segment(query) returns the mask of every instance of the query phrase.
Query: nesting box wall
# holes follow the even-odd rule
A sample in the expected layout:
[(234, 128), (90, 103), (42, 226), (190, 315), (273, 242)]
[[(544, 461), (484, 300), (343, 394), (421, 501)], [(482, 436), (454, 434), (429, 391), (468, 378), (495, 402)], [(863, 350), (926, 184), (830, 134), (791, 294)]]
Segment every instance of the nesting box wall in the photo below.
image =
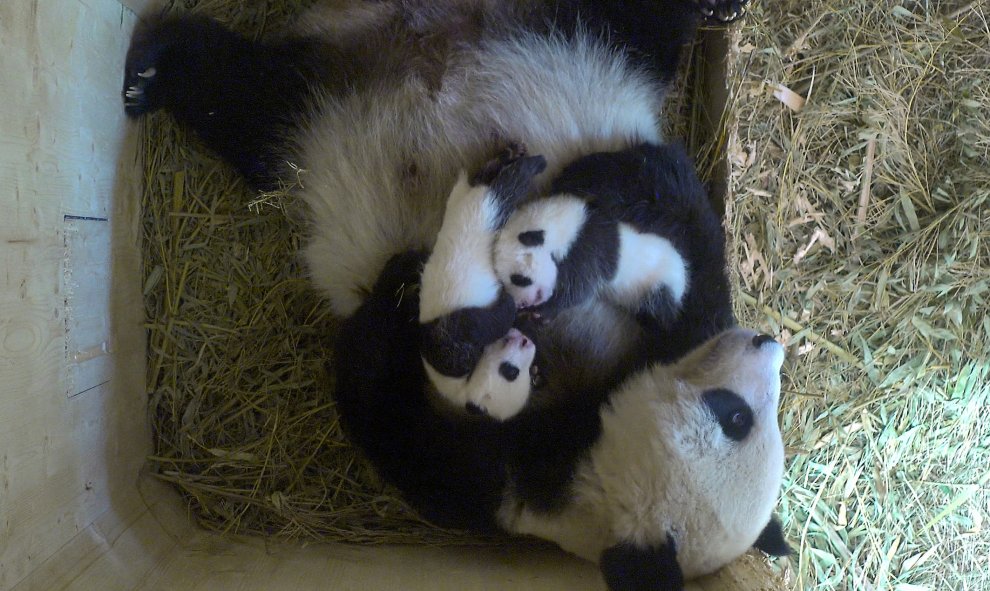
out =
[(0, 589), (9, 589), (40, 567), (53, 553), (114, 509), (114, 498), (131, 495), (137, 472), (150, 445), (144, 410), (144, 349), (137, 232), (137, 167), (133, 142), (126, 132), (117, 91), (129, 32), (136, 18), (116, 0), (19, 0), (0, 4), (0, 309)]

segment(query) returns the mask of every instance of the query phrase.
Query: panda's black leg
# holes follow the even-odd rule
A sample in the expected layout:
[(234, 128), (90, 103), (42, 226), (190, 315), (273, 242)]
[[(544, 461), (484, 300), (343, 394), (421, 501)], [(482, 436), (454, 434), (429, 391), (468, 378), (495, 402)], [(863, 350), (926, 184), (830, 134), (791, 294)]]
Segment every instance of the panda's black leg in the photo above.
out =
[(645, 547), (626, 542), (620, 543), (605, 550), (599, 560), (601, 572), (610, 591), (682, 591), (684, 587), (683, 573), (676, 559), (676, 547), (672, 538), (668, 536), (666, 543)]
[(592, 31), (600, 31), (613, 41), (627, 48), (636, 59), (655, 72), (660, 80), (668, 82), (674, 79), (677, 73), (683, 47), (694, 39), (696, 29), (703, 16), (694, 0), (579, 0), (576, 7), (580, 17)]
[(677, 74), (683, 48), (694, 39), (696, 29), (702, 20), (720, 23), (727, 23), (742, 17), (749, 0), (577, 0), (569, 5), (580, 22), (594, 31), (602, 32), (615, 42), (627, 48), (635, 58), (648, 67), (664, 82), (671, 82)]
[(695, 0), (701, 12), (708, 20), (724, 24), (731, 23), (741, 18), (745, 15), (749, 0)]
[(268, 44), (254, 41), (229, 30), (215, 21), (199, 16), (187, 15), (146, 20), (135, 32), (126, 60), (123, 90), (126, 114), (135, 118), (164, 108), (180, 122), (193, 128), (205, 143), (260, 189), (273, 185), (281, 165), (276, 155), (286, 126), (290, 125), (305, 106), (313, 82), (338, 73), (328, 71), (333, 60), (319, 60), (327, 55), (328, 49), (308, 40), (293, 40)]

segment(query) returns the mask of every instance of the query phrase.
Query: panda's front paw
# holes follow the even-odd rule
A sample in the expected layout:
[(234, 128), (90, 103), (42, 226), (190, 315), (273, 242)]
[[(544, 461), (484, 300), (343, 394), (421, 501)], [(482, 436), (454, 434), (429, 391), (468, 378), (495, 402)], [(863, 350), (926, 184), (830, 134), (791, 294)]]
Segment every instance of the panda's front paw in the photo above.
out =
[(149, 66), (139, 71), (135, 69), (132, 75), (130, 69), (125, 77), (124, 92), (124, 99), (125, 113), (131, 117), (138, 117), (154, 110), (152, 103), (149, 98), (153, 93), (150, 89), (158, 70), (153, 66)]
[(487, 187), (487, 194), (498, 213), (493, 221), (496, 230), (502, 227), (519, 204), (536, 191), (535, 178), (546, 169), (546, 159), (538, 155), (526, 155), (526, 148), (520, 143), (510, 144), (500, 155), (486, 164), (470, 181), (473, 186), (483, 185)]
[(122, 92), (126, 115), (137, 118), (163, 108), (173, 108), (178, 105), (203, 107), (198, 103), (207, 87), (213, 80), (220, 54), (227, 55), (242, 50), (237, 37), (215, 21), (201, 16), (184, 14), (176, 16), (155, 17), (143, 20), (135, 30), (126, 56), (123, 88)]
[(741, 18), (745, 15), (749, 0), (695, 0), (700, 11), (707, 19), (725, 24), (731, 23)]
[(475, 174), (471, 179), (470, 183), (472, 186), (483, 185), (491, 185), (500, 172), (509, 164), (527, 155), (527, 149), (524, 143), (518, 142), (509, 142), (498, 155), (486, 162)]
[(176, 24), (179, 19), (151, 19), (141, 23), (135, 31), (126, 57), (123, 88), (122, 92), (126, 115), (135, 118), (151, 113), (164, 106), (163, 101), (162, 66), (163, 62), (168, 62), (168, 55), (175, 44), (181, 39), (182, 28)]

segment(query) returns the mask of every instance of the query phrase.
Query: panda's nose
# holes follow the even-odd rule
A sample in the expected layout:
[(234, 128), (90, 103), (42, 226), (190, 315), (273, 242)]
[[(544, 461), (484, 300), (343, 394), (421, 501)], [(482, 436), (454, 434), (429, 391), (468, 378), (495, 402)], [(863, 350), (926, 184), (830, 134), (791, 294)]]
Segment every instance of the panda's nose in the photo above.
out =
[(759, 334), (754, 337), (752, 341), (754, 346), (758, 349), (764, 345), (770, 342), (775, 342), (774, 338), (768, 335), (764, 334)]

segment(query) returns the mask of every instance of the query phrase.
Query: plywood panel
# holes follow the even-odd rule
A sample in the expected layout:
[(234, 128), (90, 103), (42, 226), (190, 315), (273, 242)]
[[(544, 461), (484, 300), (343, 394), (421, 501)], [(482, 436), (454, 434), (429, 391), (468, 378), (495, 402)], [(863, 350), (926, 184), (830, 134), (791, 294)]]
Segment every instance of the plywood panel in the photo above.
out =
[[(6, 0), (0, 3), (0, 400), (0, 589), (10, 589), (78, 534), (90, 529), (98, 517), (111, 518), (121, 498), (134, 492), (133, 483), (149, 445), (144, 409), (143, 374), (144, 352), (136, 223), (137, 193), (134, 136), (125, 123), (119, 97), (123, 58), (135, 17), (116, 0)], [(98, 357), (101, 367), (78, 379), (92, 387), (75, 389), (70, 399), (67, 357), (71, 352), (80, 366)], [(107, 219), (100, 228), (66, 225), (66, 217)], [(113, 355), (98, 356), (88, 342), (100, 346), (107, 341), (114, 343)], [(66, 317), (66, 297), (74, 292), (76, 316)], [(69, 323), (76, 327), (72, 343), (65, 338)]]
[(110, 321), (110, 269), (107, 263), (111, 249), (111, 227), (108, 219), (74, 216), (64, 216), (63, 233), (65, 243), (63, 289), (65, 331), (66, 395), (70, 397), (87, 392), (110, 381), (113, 367), (111, 352)]
[(142, 591), (235, 589), (239, 591), (265, 591), (271, 589), (361, 591), (372, 589), (396, 589), (442, 591), (499, 591), (507, 589), (522, 591), (604, 591), (604, 585), (594, 565), (555, 552), (466, 548), (380, 547), (373, 548), (336, 545), (265, 547), (257, 542), (233, 544), (205, 536), (195, 544), (180, 550), (171, 561), (138, 589)]

